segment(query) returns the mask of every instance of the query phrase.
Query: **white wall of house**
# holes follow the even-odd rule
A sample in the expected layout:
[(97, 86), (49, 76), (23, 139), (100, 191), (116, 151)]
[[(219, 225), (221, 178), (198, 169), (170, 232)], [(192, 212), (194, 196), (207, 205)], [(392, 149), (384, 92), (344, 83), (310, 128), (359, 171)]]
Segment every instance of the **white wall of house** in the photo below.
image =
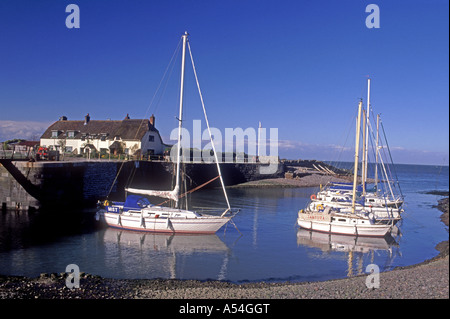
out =
[[(123, 142), (130, 155), (132, 155), (134, 150), (141, 149), (141, 154), (146, 155), (149, 150), (153, 150), (154, 154), (162, 154), (164, 151), (164, 146), (162, 141), (158, 133), (151, 131), (147, 131), (141, 141), (135, 140), (126, 140), (118, 139), (119, 142)], [(82, 153), (84, 148), (87, 143), (91, 144), (99, 151), (102, 149), (108, 149), (114, 142), (114, 140), (107, 140), (103, 141), (100, 139), (85, 139), (84, 141), (80, 139), (66, 138), (65, 143), (66, 149), (71, 148), (72, 152), (76, 150), (78, 154)], [(40, 142), (41, 146), (48, 147), (55, 149), (60, 149), (59, 143), (60, 139), (56, 138), (49, 139), (41, 139)]]
[(162, 141), (158, 133), (151, 131), (147, 131), (142, 140), (141, 146), (142, 154), (147, 154), (148, 150), (154, 150), (154, 154), (163, 154), (164, 150), (164, 146)]
[(53, 139), (40, 139), (40, 146), (56, 149), (56, 148), (59, 144), (58, 143), (58, 139), (54, 138), (55, 139), (51, 138)]

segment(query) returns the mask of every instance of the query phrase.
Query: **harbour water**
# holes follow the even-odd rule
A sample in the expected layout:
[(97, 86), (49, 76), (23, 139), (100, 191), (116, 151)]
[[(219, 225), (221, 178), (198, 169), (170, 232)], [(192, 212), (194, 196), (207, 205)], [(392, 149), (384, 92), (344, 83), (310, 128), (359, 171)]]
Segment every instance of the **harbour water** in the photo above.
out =
[[(37, 213), (7, 211), (0, 214), (0, 274), (36, 277), (43, 273), (64, 273), (68, 264), (79, 265), (80, 271), (109, 278), (147, 279), (165, 278), (208, 280), (224, 280), (239, 283), (250, 281), (264, 281), (273, 282), (292, 281), (296, 282), (324, 280), (363, 274), (369, 264), (376, 264), (381, 271), (419, 263), (439, 254), (435, 247), (440, 241), (448, 240), (448, 229), (440, 220), (441, 212), (435, 207), (442, 196), (426, 193), (434, 190), (449, 191), (449, 166), (396, 165), (397, 173), (405, 200), (403, 220), (398, 224), (398, 231), (392, 236), (381, 239), (369, 239), (346, 236), (332, 236), (300, 230), (296, 225), (297, 210), (305, 207), (316, 188), (229, 188), (228, 194), (233, 207), (241, 209), (234, 220), (239, 232), (232, 225), (222, 228), (214, 235), (173, 235), (145, 234), (95, 226), (93, 218), (65, 215), (64, 208), (50, 219)], [(222, 189), (206, 189), (194, 193), (191, 198), (190, 206), (214, 207), (223, 202)]]

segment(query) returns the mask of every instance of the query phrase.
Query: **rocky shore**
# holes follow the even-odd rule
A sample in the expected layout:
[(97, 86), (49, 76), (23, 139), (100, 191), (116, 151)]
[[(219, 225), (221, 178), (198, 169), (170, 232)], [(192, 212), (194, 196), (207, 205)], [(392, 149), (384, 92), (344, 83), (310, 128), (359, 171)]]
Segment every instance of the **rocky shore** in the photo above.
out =
[(380, 274), (380, 281), (379, 288), (366, 288), (366, 275), (343, 279), (320, 282), (300, 283), (265, 283), (233, 284), (225, 282), (207, 281), (208, 282), (171, 280), (116, 280), (87, 275), (80, 278), (80, 288), (67, 289), (64, 276), (43, 275), (38, 278), (10, 277), (0, 277), (0, 298), (5, 299), (151, 299), (362, 299), (449, 299), (449, 261), (448, 254), (414, 266), (398, 269)]
[[(353, 183), (353, 175), (350, 171), (337, 168), (320, 161), (313, 161), (299, 160), (297, 161), (285, 161), (284, 164), (285, 169), (284, 173), (284, 177), (265, 178), (263, 179), (254, 180), (231, 186), (229, 188), (250, 188), (291, 187), (318, 187), (331, 182), (336, 183)], [(372, 180), (368, 178), (368, 182), (372, 182)]]
[(300, 178), (275, 178), (252, 181), (232, 186), (229, 188), (250, 188), (259, 187), (263, 188), (274, 187), (280, 188), (281, 187), (317, 187), (320, 185), (325, 185), (329, 182), (343, 182), (347, 183), (351, 181), (347, 178), (339, 177), (322, 174), (310, 174)]
[[(441, 253), (437, 257), (419, 264), (407, 267), (397, 268), (391, 271), (381, 273), (379, 287), (375, 289), (366, 287), (367, 274), (344, 279), (317, 282), (295, 283), (258, 283), (236, 284), (216, 281), (174, 280), (121, 280), (104, 278), (87, 274), (80, 274), (80, 287), (71, 289), (66, 287), (66, 273), (58, 274), (42, 274), (37, 278), (29, 278), (14, 276), (0, 276), (0, 299), (176, 299), (449, 299), (449, 264), (448, 241), (442, 243), (437, 246)], [(443, 211), (443, 220), (448, 227), (448, 197), (439, 201), (438, 208)]]
[[(444, 212), (441, 216), (441, 220), (444, 224), (448, 226), (449, 224), (449, 197), (447, 197), (442, 199), (441, 198), (438, 202), (438, 204), (437, 208), (443, 212)], [(447, 191), (447, 196), (448, 196), (448, 192)]]

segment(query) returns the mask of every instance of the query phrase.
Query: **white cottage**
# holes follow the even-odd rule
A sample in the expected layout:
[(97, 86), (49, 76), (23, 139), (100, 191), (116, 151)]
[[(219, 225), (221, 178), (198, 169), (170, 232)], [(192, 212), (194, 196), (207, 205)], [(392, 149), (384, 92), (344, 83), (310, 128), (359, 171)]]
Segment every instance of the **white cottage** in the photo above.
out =
[(107, 153), (114, 154), (123, 153), (131, 155), (142, 155), (145, 157), (155, 155), (162, 155), (168, 145), (164, 144), (158, 131), (155, 127), (155, 118), (153, 114), (149, 119), (130, 119), (128, 115), (122, 120), (91, 120), (89, 114), (87, 114), (84, 121), (69, 120), (64, 116), (50, 126), (41, 137), (40, 142), (41, 146), (49, 147), (56, 150), (80, 154), (94, 151), (107, 154)]

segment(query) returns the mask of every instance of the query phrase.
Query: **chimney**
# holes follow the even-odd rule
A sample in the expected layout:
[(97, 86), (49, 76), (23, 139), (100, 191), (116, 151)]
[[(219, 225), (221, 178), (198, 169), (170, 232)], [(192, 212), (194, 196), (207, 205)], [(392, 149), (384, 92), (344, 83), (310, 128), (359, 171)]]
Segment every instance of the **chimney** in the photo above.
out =
[(152, 113), (152, 116), (150, 118), (150, 124), (154, 126), (152, 127), (155, 127), (155, 117)]
[(59, 119), (59, 121), (67, 121), (67, 117), (65, 116), (61, 116)]
[(89, 113), (85, 116), (85, 120), (84, 125), (87, 125), (90, 120), (90, 118)]

